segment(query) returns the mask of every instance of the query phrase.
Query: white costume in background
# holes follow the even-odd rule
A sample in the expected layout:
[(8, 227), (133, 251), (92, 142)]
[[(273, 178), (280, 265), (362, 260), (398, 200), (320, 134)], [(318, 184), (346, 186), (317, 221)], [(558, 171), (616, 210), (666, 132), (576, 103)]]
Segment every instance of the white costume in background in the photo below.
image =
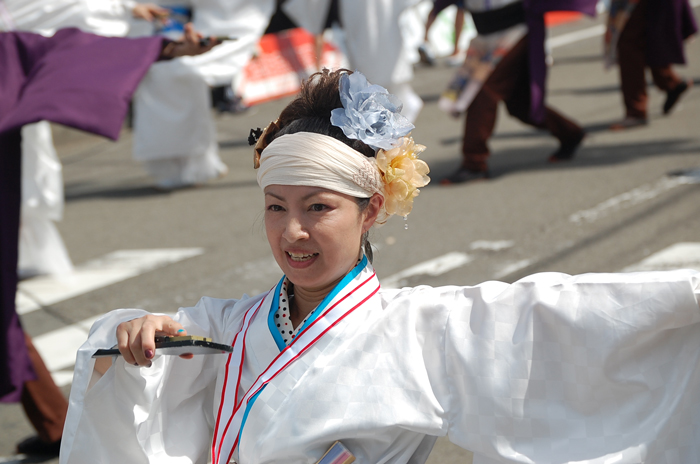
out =
[(160, 187), (171, 188), (202, 183), (225, 174), (228, 170), (219, 157), (215, 124), (211, 114), (210, 86), (230, 85), (250, 59), (274, 11), (275, 0), (194, 0), (167, 3), (189, 5), (193, 11), (193, 24), (196, 30), (206, 36), (223, 36), (236, 37), (236, 41), (225, 42), (205, 54), (154, 63), (134, 94), (134, 156), (156, 180)]
[(424, 103), (409, 84), (413, 78), (413, 64), (409, 58), (409, 52), (405, 46), (400, 25), (400, 18), (405, 9), (417, 2), (412, 0), (340, 0), (340, 14), (343, 24), (349, 60), (353, 68), (359, 70), (367, 76), (368, 81), (385, 87), (402, 101), (404, 106), (401, 113), (414, 123)]
[[(120, 356), (102, 378), (93, 373), (93, 351), (114, 345), (117, 323), (146, 314), (139, 310), (115, 310), (98, 321), (78, 355), (59, 463), (206, 463), (214, 441), (215, 464), (228, 462), (229, 448), (240, 429), (240, 446), (231, 455), (240, 464), (316, 462), (336, 439), (345, 444), (361, 463), (424, 463), (437, 436), (448, 436), (453, 443), (475, 452), (474, 464), (515, 463), (700, 463), (700, 273), (689, 271), (625, 274), (590, 274), (573, 277), (556, 273), (535, 274), (512, 284), (489, 282), (474, 287), (410, 288), (382, 291), (372, 268), (364, 259), (318, 308), (319, 317), (286, 348), (275, 333), (276, 287), (267, 294), (235, 300), (201, 299), (196, 307), (179, 310), (177, 317), (190, 334), (207, 336), (240, 349), (240, 340), (245, 340), (245, 356), (209, 355), (187, 360), (156, 354), (151, 369), (126, 365)], [(239, 402), (247, 411), (240, 428), (229, 412)], [(304, 352), (302, 348), (316, 333), (324, 334)], [(294, 360), (280, 371), (275, 370), (286, 355)], [(267, 384), (259, 383), (269, 372), (279, 372)], [(233, 342), (244, 323), (247, 331)]]
[(69, 255), (54, 222), (62, 220), (64, 201), (62, 171), (62, 167), (53, 145), (50, 125), (45, 120), (37, 123), (25, 125), (22, 129), (22, 187), (19, 244), (18, 274), (22, 277), (29, 277), (34, 275), (51, 274), (60, 275), (72, 272), (73, 268)]
[[(424, 103), (409, 84), (413, 78), (413, 64), (409, 57), (410, 52), (404, 45), (401, 25), (401, 16), (408, 7), (416, 3), (416, 0), (339, 0), (339, 14), (342, 24), (344, 44), (343, 50), (347, 55), (352, 70), (359, 70), (367, 77), (368, 81), (386, 88), (403, 102), (402, 114), (413, 123), (416, 119)], [(331, 0), (287, 0), (283, 7), (285, 12), (298, 24), (313, 34), (322, 33)]]
[(53, 35), (57, 29), (75, 27), (84, 31), (104, 36), (125, 36), (129, 29), (129, 20), (131, 16), (131, 9), (135, 3), (131, 1), (113, 0), (0, 0), (0, 30), (23, 30), (38, 33), (47, 36)]
[[(62, 169), (53, 144), (50, 125), (45, 121), (24, 126), (22, 130), (22, 194), (18, 273), (22, 277), (44, 274), (62, 275), (71, 272), (73, 267), (65, 246), (58, 231), (53, 222), (61, 220), (64, 206)], [(129, 28), (128, 20), (131, 15), (131, 3), (114, 0), (0, 0), (0, 31), (19, 30), (35, 32), (47, 36), (53, 35), (59, 28), (73, 27), (102, 36), (124, 36)]]

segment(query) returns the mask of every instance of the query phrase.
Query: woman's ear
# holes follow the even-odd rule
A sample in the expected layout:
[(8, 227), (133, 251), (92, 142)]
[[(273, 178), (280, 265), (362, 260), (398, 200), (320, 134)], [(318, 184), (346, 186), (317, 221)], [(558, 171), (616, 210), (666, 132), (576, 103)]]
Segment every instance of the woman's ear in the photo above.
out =
[(370, 199), (368, 205), (363, 212), (365, 216), (363, 223), (363, 232), (368, 231), (375, 222), (384, 204), (384, 197), (378, 193), (374, 193)]

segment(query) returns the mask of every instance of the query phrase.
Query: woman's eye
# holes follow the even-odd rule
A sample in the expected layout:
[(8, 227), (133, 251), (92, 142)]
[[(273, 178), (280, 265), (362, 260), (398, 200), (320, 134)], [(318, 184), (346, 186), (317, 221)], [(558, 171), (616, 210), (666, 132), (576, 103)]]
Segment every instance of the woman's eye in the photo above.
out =
[(267, 209), (269, 211), (277, 212), (278, 211), (283, 211), (283, 208), (279, 205), (274, 204), (268, 206)]
[(312, 204), (309, 209), (311, 211), (316, 212), (320, 212), (326, 209), (327, 207), (326, 205), (322, 204)]

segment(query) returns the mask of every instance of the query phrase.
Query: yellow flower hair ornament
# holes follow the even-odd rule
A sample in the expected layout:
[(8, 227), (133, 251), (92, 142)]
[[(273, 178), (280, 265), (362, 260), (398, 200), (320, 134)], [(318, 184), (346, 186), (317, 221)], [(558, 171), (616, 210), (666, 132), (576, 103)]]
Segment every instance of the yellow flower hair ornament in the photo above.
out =
[(395, 214), (405, 217), (411, 212), (413, 205), (413, 200), (420, 192), (419, 188), (423, 187), (430, 182), (428, 165), (417, 156), (427, 148), (422, 145), (414, 143), (413, 138), (409, 135), (400, 138), (398, 144), (389, 150), (380, 149), (376, 155), (376, 163), (384, 185), (385, 208), (387, 217)]

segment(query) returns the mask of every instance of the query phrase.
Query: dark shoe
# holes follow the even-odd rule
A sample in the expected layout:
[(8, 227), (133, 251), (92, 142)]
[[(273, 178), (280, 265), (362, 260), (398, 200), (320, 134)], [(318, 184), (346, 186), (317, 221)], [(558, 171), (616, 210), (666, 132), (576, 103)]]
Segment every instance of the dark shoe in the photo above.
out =
[(610, 130), (615, 131), (619, 131), (633, 128), (638, 127), (645, 126), (649, 123), (646, 118), (641, 118), (631, 117), (627, 116), (622, 121), (615, 123), (610, 126)]
[(243, 102), (242, 97), (236, 95), (229, 99), (217, 102), (216, 107), (219, 114), (223, 113), (240, 114), (244, 113), (250, 109)]
[(682, 82), (676, 86), (673, 90), (667, 92), (667, 97), (665, 102), (663, 106), (663, 114), (665, 115), (669, 114), (672, 109), (676, 104), (679, 100), (683, 93), (687, 91), (692, 85), (692, 81), (688, 81)]
[(583, 140), (586, 134), (583, 131), (580, 136), (575, 140), (561, 145), (548, 159), (549, 162), (552, 163), (563, 161), (568, 161), (574, 158), (576, 152)]
[(48, 443), (43, 441), (36, 435), (27, 438), (17, 444), (17, 452), (21, 454), (30, 455), (34, 455), (51, 456), (55, 457), (59, 456), (61, 442), (60, 438), (57, 442)]
[(446, 185), (459, 184), (469, 182), (484, 180), (488, 179), (489, 175), (488, 171), (475, 171), (462, 167), (456, 171), (452, 174), (442, 179), (440, 182), (441, 185)]
[(212, 106), (217, 109), (218, 114), (225, 113), (240, 114), (248, 110), (248, 107), (244, 104), (240, 95), (235, 94), (232, 87), (230, 85), (226, 86), (212, 87), (211, 92)]

